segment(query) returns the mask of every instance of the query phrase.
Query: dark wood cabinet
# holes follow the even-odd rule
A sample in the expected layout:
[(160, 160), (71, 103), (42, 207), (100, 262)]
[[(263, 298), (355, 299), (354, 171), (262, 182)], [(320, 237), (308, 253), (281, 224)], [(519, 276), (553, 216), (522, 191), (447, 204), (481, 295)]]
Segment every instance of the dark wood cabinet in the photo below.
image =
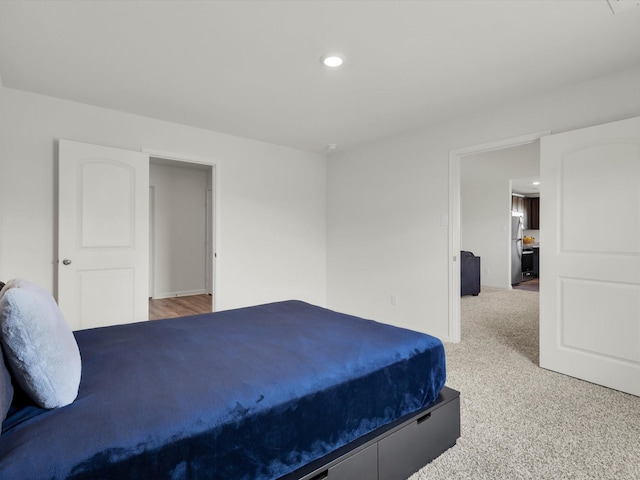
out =
[(516, 195), (512, 195), (512, 212), (522, 214), (523, 220), (523, 228), (526, 230), (539, 230), (539, 206), (540, 202), (538, 197), (525, 197)]
[(536, 198), (528, 198), (529, 203), (528, 207), (528, 228), (534, 230), (539, 230), (539, 225), (540, 217), (539, 213), (540, 209), (540, 197)]

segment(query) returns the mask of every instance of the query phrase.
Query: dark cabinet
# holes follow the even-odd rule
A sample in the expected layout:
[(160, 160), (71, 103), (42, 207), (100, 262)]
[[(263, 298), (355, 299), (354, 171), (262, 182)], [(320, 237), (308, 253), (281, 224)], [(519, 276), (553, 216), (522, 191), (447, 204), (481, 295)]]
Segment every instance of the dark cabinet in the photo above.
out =
[(525, 248), (522, 253), (521, 260), (521, 265), (522, 275), (523, 281), (529, 280), (535, 278), (539, 278), (539, 247), (534, 247), (532, 248)]
[(539, 248), (534, 248), (533, 251), (533, 274), (535, 278), (539, 278)]
[(523, 226), (524, 230), (539, 230), (539, 209), (540, 202), (538, 197), (525, 197), (516, 195), (512, 195), (512, 212), (522, 214)]
[(527, 198), (528, 202), (528, 228), (534, 230), (539, 230), (539, 226), (540, 216), (539, 212), (540, 210), (540, 197), (536, 198)]

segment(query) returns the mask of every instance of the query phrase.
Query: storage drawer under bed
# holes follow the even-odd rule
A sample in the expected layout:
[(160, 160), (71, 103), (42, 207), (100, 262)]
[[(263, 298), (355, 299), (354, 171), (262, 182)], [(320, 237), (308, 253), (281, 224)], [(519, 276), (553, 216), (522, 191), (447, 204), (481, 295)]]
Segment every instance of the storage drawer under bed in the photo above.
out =
[(460, 405), (459, 395), (449, 402), (421, 416), (407, 425), (382, 439), (378, 443), (378, 461), (379, 467), (378, 480), (392, 480), (405, 479), (444, 452), (455, 444), (460, 435)]
[(445, 387), (436, 403), (426, 410), (350, 451), (308, 474), (300, 477), (300, 480), (380, 480), (404, 480), (454, 445), (460, 434), (460, 401), (458, 392)]

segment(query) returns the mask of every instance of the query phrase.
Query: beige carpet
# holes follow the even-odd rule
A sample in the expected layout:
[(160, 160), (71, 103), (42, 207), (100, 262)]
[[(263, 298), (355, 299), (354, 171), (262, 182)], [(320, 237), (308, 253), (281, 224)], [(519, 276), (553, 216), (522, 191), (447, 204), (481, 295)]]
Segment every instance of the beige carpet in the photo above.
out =
[(462, 433), (457, 445), (412, 476), (409, 480), (451, 479), (640, 479), (640, 398), (542, 369), (538, 367), (538, 293), (515, 290), (483, 289), (479, 297), (462, 297), (462, 343), (446, 345), (448, 370), (447, 385), (461, 392)]

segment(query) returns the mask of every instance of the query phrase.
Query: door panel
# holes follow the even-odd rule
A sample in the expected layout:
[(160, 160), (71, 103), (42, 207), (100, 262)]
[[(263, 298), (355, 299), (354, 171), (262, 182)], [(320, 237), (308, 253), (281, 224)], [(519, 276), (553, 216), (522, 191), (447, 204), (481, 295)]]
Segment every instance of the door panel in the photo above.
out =
[(138, 321), (148, 319), (148, 190), (148, 154), (69, 141), (59, 140), (59, 222), (58, 269), (58, 304), (73, 329), (79, 329)]
[(562, 177), (560, 185), (560, 196), (562, 204), (561, 238), (563, 242), (562, 249), (566, 252), (587, 252), (611, 254), (640, 254), (640, 204), (638, 195), (640, 175), (640, 164), (638, 160), (638, 144), (620, 143), (591, 145), (565, 155), (562, 159)]
[(541, 138), (541, 229), (545, 238), (541, 259), (540, 336), (540, 365), (546, 368), (640, 396), (640, 117)]
[(80, 328), (90, 328), (114, 324), (114, 319), (118, 319), (118, 323), (128, 323), (136, 321), (134, 291), (135, 293), (135, 272), (133, 268), (95, 268), (77, 272), (77, 287), (79, 292), (80, 308)]
[(80, 165), (80, 176), (78, 185), (80, 189), (77, 205), (79, 210), (80, 234), (80, 245), (84, 248), (104, 247), (109, 248), (134, 248), (135, 230), (135, 168), (109, 159), (88, 160)]
[(640, 334), (639, 324), (637, 320), (640, 316), (639, 300), (640, 296), (640, 286), (628, 284), (599, 281), (593, 281), (564, 278), (560, 280), (560, 299), (562, 306), (561, 324), (562, 344), (567, 347), (608, 357), (640, 363), (640, 350), (637, 345)]

